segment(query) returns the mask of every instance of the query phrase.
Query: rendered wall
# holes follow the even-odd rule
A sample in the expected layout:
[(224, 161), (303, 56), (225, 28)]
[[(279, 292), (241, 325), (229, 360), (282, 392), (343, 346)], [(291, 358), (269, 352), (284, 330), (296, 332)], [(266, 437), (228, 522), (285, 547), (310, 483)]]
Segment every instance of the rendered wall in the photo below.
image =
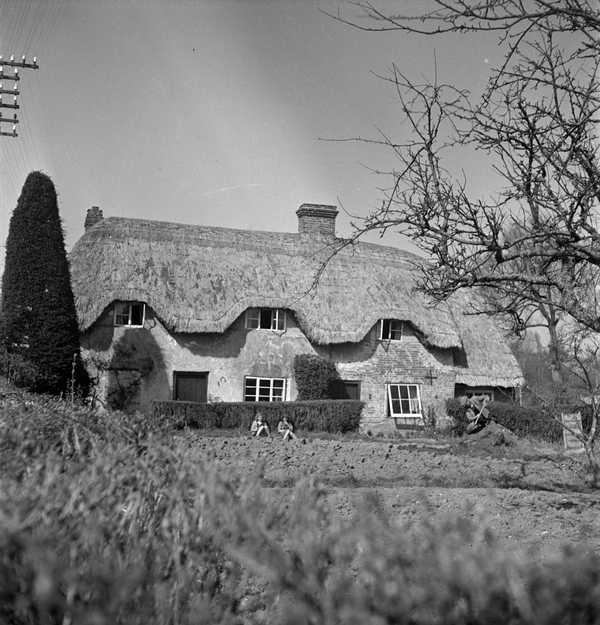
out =
[(361, 382), (361, 399), (366, 403), (363, 413), (363, 430), (393, 429), (397, 424), (387, 416), (386, 383), (415, 383), (420, 385), (423, 415), (440, 421), (445, 414), (445, 399), (453, 397), (455, 377), (451, 350), (425, 348), (408, 323), (404, 325), (403, 340), (396, 342), (378, 341), (376, 327), (359, 343), (319, 346), (312, 345), (288, 311), (285, 333), (244, 328), (244, 314), (223, 334), (170, 334), (147, 306), (145, 328), (113, 327), (113, 311), (108, 309), (82, 338), (83, 354), (92, 375), (98, 377), (98, 396), (103, 401), (118, 399), (130, 392), (124, 408), (146, 410), (153, 399), (172, 399), (173, 371), (208, 372), (208, 401), (243, 401), (244, 376), (280, 377), (289, 379), (287, 400), (297, 397), (293, 371), (294, 355), (302, 353), (315, 353), (334, 361), (342, 379)]

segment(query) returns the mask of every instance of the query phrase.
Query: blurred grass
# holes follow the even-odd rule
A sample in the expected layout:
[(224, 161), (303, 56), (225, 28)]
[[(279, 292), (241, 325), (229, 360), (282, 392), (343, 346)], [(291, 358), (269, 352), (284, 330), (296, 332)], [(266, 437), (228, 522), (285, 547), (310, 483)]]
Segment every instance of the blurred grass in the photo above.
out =
[(311, 477), (297, 482), (290, 499), (266, 498), (262, 488), (263, 466), (240, 457), (237, 466), (223, 467), (182, 452), (182, 443), (161, 425), (137, 415), (99, 414), (49, 399), (5, 393), (0, 406), (0, 622), (12, 625), (84, 625), (143, 624), (188, 625), (202, 623), (350, 624), (385, 623), (472, 625), (494, 623), (537, 624), (600, 622), (600, 563), (597, 556), (583, 549), (564, 549), (557, 559), (542, 563), (535, 553), (508, 554), (497, 542), (481, 514), (451, 517), (433, 515), (402, 526), (391, 520), (373, 496), (353, 518), (344, 520), (330, 511), (323, 487)]

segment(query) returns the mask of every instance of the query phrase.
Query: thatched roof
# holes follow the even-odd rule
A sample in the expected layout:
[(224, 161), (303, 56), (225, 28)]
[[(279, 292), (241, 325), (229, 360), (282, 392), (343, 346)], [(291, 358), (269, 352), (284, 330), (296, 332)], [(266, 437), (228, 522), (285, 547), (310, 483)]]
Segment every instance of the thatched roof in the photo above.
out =
[(335, 240), (288, 233), (260, 232), (111, 217), (100, 221), (88, 229), (75, 246), (70, 256), (74, 291), (81, 329), (87, 330), (114, 300), (138, 300), (147, 302), (170, 331), (181, 333), (222, 333), (249, 307), (277, 307), (292, 310), (306, 335), (317, 344), (359, 342), (380, 318), (395, 318), (410, 321), (430, 345), (443, 348), (462, 347), (467, 334), (476, 348), (496, 355), (511, 379), (521, 375), (513, 357), (504, 348), (504, 342), (490, 319), (477, 320), (477, 329), (469, 331), (471, 320), (456, 322), (458, 312), (444, 304), (432, 306), (413, 290), (415, 255), (394, 248), (362, 243), (347, 247), (333, 257), (314, 286), (315, 273), (336, 244)]
[(467, 357), (467, 368), (457, 367), (456, 383), (472, 386), (496, 386), (509, 388), (522, 385), (524, 380), (521, 370), (506, 340), (504, 333), (492, 319), (484, 315), (465, 314), (465, 311), (473, 310), (470, 304), (471, 295), (463, 292), (452, 297), (449, 303), (455, 323), (462, 340), (462, 346)]

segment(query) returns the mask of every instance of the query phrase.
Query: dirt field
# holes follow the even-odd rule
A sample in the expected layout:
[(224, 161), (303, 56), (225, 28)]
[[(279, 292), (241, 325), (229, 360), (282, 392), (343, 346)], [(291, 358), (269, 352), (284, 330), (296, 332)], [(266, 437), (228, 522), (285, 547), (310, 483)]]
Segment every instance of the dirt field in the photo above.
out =
[(543, 556), (552, 554), (564, 543), (588, 544), (591, 549), (600, 551), (600, 492), (587, 488), (582, 459), (561, 454), (558, 448), (540, 448), (516, 439), (505, 441), (489, 438), (441, 441), (420, 439), (397, 441), (304, 438), (298, 441), (285, 443), (278, 438), (258, 439), (193, 432), (185, 434), (183, 448), (199, 460), (217, 463), (224, 470), (247, 466), (249, 470), (263, 468), (265, 486), (273, 496), (286, 498), (298, 480), (306, 476), (314, 476), (326, 487), (331, 505), (336, 512), (345, 516), (352, 515), (367, 500), (369, 506), (378, 505), (401, 520), (414, 521), (441, 512), (483, 516), (508, 549), (539, 548)]

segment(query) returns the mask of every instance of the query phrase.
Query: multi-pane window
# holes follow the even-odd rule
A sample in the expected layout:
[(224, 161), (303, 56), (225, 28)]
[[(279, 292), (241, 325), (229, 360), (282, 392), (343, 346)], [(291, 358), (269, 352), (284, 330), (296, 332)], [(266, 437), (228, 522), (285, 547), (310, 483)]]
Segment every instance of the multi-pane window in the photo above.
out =
[(246, 328), (251, 329), (265, 329), (277, 331), (284, 331), (286, 321), (285, 310), (277, 308), (251, 308), (246, 311)]
[(144, 323), (145, 313), (145, 304), (140, 302), (121, 302), (115, 304), (114, 315), (114, 326), (127, 326), (142, 327)]
[(278, 378), (246, 377), (245, 380), (244, 397), (244, 401), (262, 401), (266, 402), (279, 401), (284, 401), (286, 388), (286, 379)]
[(401, 340), (402, 336), (402, 321), (395, 319), (380, 319), (380, 329), (379, 336), (380, 340), (389, 340), (396, 341)]
[(408, 418), (409, 420), (420, 421), (422, 416), (419, 386), (415, 384), (387, 384), (388, 415), (392, 417)]

